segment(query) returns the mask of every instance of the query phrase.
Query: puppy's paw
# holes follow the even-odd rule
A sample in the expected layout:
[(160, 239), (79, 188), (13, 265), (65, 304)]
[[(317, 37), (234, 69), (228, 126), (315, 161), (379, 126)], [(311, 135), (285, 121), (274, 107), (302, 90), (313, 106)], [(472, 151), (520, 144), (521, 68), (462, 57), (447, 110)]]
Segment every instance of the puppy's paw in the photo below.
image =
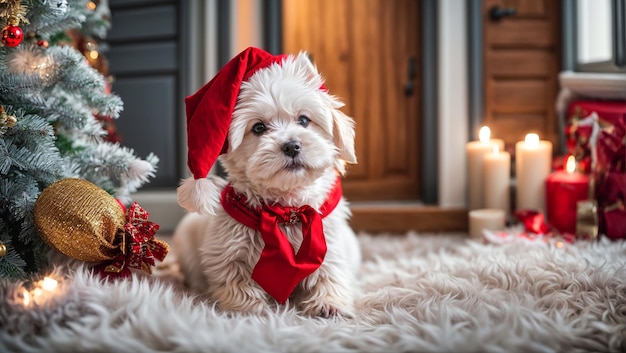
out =
[(302, 311), (304, 315), (321, 317), (324, 318), (336, 318), (334, 317), (346, 318), (348, 319), (353, 317), (353, 309), (350, 307), (347, 308), (336, 305), (329, 303), (310, 303), (302, 307)]

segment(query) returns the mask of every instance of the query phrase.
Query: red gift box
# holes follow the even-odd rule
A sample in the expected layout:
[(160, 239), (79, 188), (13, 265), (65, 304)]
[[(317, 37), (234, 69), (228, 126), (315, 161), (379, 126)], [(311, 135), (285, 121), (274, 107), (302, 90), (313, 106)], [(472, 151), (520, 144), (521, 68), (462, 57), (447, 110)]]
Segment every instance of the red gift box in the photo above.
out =
[[(568, 120), (566, 126), (567, 145), (570, 152), (578, 158), (580, 170), (590, 174), (595, 182), (595, 197), (598, 205), (599, 217), (599, 233), (604, 235), (611, 239), (626, 239), (626, 210), (624, 206), (626, 191), (626, 101), (619, 101), (579, 100), (571, 103), (568, 108)], [(597, 134), (594, 147), (593, 125), (596, 124)], [(595, 166), (592, 166), (592, 152), (595, 148)]]
[[(595, 112), (603, 129), (611, 129), (611, 125), (615, 130), (612, 135), (624, 137), (624, 129), (626, 122), (626, 101), (579, 100), (569, 103), (565, 131), (566, 143), (569, 153), (575, 156), (578, 163), (578, 170), (582, 171), (586, 173), (591, 173), (591, 149), (589, 145), (589, 141), (592, 131), (592, 116)], [(601, 143), (609, 144), (607, 147), (614, 149), (621, 143), (616, 140), (612, 139)], [(606, 163), (611, 166), (610, 161), (598, 161), (599, 163)], [(605, 137), (599, 137), (600, 142)], [(621, 141), (623, 147), (624, 142)]]
[(626, 173), (622, 173), (609, 172), (605, 176), (596, 193), (598, 200), (603, 200), (599, 206), (600, 222), (599, 226), (601, 233), (612, 239), (626, 239), (626, 210), (625, 206), (626, 196)]

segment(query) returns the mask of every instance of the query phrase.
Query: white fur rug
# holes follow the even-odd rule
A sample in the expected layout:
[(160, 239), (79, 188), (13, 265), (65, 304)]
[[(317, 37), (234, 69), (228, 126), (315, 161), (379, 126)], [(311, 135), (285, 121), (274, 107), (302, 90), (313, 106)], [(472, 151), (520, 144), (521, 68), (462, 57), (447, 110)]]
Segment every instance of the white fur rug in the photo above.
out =
[(115, 283), (103, 283), (91, 277), (81, 269), (61, 280), (54, 294), (43, 294), (35, 305), (24, 307), (21, 284), (0, 282), (0, 348), (1, 352), (362, 352), (529, 352), (626, 351), (626, 242), (579, 243), (558, 247), (551, 244), (521, 240), (503, 245), (483, 245), (455, 235), (417, 236), (373, 236), (359, 234), (364, 256), (356, 317), (349, 319), (325, 319), (304, 317), (289, 309), (278, 309), (263, 316), (234, 315), (217, 311), (212, 305), (182, 288), (173, 263), (176, 254), (169, 256), (159, 274)]

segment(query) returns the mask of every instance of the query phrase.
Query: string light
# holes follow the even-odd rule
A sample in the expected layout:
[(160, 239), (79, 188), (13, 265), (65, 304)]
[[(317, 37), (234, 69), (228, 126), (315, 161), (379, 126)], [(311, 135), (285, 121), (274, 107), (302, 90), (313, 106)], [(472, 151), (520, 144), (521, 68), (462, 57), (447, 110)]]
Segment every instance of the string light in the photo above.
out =
[(49, 277), (45, 277), (41, 282), (41, 288), (47, 291), (52, 291), (57, 287), (58, 283), (58, 281), (54, 279)]
[(37, 304), (41, 303), (51, 296), (56, 292), (58, 285), (58, 281), (51, 277), (46, 276), (41, 280), (34, 284), (34, 288), (30, 290), (24, 289), (22, 293), (23, 301), (23, 306), (28, 306), (32, 303)]

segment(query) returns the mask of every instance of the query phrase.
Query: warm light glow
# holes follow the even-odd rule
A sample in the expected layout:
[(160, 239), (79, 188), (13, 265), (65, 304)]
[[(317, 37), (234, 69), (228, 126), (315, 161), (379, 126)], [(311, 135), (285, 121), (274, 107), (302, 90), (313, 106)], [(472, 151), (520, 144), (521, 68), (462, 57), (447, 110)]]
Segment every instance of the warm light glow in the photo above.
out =
[(25, 288), (23, 291), (23, 297), (24, 305), (27, 306), (30, 304), (30, 294)]
[(489, 142), (491, 133), (489, 127), (485, 126), (484, 126), (480, 128), (479, 133), (479, 138), (480, 142), (486, 143)]
[(96, 9), (97, 6), (95, 2), (91, 1), (88, 3), (87, 4), (87, 8), (92, 11)]
[(564, 245), (564, 243), (560, 241), (557, 241), (555, 244), (557, 248), (562, 248)]
[(90, 59), (94, 60), (98, 59), (99, 56), (99, 52), (95, 50), (91, 50), (91, 52), (90, 50), (88, 54), (90, 58)]
[(496, 143), (493, 147), (492, 153), (494, 154), (492, 155), (498, 156), (499, 152), (499, 147)]
[(42, 281), (41, 284), (41, 288), (49, 292), (54, 290), (57, 287), (58, 283), (59, 282), (49, 277), (45, 277)]
[(23, 290), (23, 303), (25, 307), (32, 303), (39, 303), (45, 300), (55, 293), (58, 286), (58, 281), (50, 277), (43, 277), (45, 278), (35, 283), (35, 288), (29, 291), (26, 289)]
[(526, 135), (525, 139), (525, 143), (527, 147), (538, 147), (539, 143), (539, 137), (537, 134), (533, 133), (530, 133)]
[(574, 156), (572, 155), (570, 155), (567, 159), (565, 168), (567, 173), (570, 174), (574, 173), (576, 169), (576, 160)]

